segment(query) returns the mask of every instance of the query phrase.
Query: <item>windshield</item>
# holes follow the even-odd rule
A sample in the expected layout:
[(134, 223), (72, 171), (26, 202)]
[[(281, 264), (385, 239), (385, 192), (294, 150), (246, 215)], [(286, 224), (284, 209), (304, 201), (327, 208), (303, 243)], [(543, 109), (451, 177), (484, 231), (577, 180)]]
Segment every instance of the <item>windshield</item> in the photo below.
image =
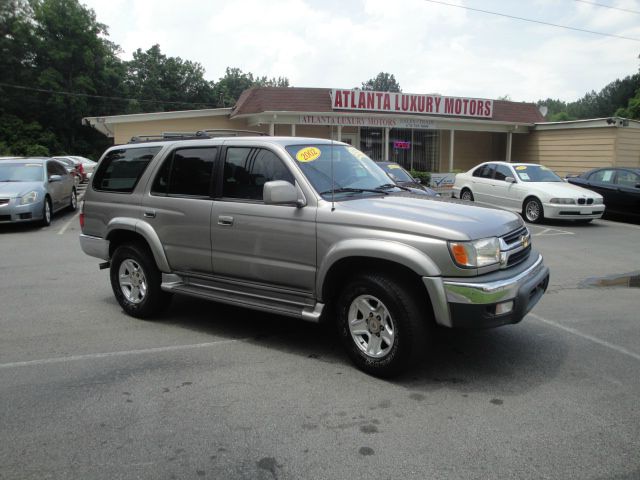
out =
[(407, 171), (403, 169), (400, 165), (393, 163), (388, 164), (380, 163), (379, 165), (387, 171), (391, 175), (394, 180), (402, 182), (414, 182), (414, 180)]
[(0, 163), (0, 182), (30, 182), (43, 181), (43, 168), (42, 164), (36, 163)]
[(521, 181), (526, 182), (562, 182), (563, 180), (556, 174), (545, 166), (533, 165), (520, 165), (514, 167), (516, 173)]
[(326, 199), (331, 198), (331, 193), (341, 197), (354, 195), (383, 193), (384, 189), (395, 188), (386, 173), (372, 160), (354, 147), (346, 145), (293, 145), (285, 148), (299, 166), (316, 191)]

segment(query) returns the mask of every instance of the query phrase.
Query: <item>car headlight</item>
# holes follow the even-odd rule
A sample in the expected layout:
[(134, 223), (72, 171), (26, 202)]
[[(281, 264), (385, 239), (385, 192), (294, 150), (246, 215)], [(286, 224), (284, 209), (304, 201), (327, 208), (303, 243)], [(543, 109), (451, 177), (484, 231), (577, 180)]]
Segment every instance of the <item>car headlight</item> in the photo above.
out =
[(462, 267), (471, 267), (476, 268), (499, 263), (500, 259), (500, 243), (498, 238), (493, 237), (466, 242), (449, 242), (449, 248), (452, 256), (456, 264)]
[(603, 203), (603, 199), (602, 197), (600, 198), (594, 198), (594, 199), (593, 203), (597, 205), (602, 205)]
[(576, 203), (575, 199), (571, 198), (551, 198), (549, 203), (558, 204), (574, 204)]
[(38, 199), (38, 194), (36, 191), (32, 191), (22, 196), (20, 201), (20, 205), (25, 205), (35, 203)]

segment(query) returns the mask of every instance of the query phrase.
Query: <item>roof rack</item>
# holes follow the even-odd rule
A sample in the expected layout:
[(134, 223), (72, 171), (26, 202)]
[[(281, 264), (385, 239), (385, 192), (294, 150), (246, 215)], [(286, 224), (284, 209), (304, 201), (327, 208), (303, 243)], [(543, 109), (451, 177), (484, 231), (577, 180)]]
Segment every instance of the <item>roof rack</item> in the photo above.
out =
[(194, 132), (165, 132), (159, 135), (143, 135), (133, 136), (128, 143), (135, 143), (150, 142), (172, 140), (183, 140), (208, 139), (216, 137), (241, 136), (265, 136), (268, 134), (258, 131), (231, 129), (207, 129)]

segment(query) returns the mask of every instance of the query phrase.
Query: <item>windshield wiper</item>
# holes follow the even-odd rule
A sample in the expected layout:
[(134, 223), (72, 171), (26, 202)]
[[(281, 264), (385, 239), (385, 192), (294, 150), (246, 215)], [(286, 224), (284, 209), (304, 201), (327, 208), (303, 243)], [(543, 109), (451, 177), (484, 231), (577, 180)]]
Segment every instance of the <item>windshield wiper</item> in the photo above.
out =
[(386, 183), (388, 184), (384, 184), (377, 187), (377, 189), (384, 189), (382, 190), (393, 188), (398, 188), (407, 191), (411, 191), (411, 189), (407, 187), (399, 185), (400, 184), (390, 183)]
[(17, 182), (15, 183), (21, 182), (20, 180), (8, 179), (3, 179), (5, 180), (0, 180), (0, 182)]
[(388, 195), (389, 193), (383, 190), (378, 189), (356, 188), (352, 188), (343, 187), (330, 190), (320, 192), (320, 195), (327, 195), (333, 193), (358, 193), (369, 192), (381, 194)]

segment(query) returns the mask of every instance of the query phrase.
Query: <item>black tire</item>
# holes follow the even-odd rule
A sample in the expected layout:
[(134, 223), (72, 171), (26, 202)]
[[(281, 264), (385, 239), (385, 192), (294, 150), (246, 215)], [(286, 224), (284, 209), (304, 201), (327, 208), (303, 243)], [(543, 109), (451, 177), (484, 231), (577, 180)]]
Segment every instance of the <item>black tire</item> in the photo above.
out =
[(460, 198), (463, 200), (470, 201), (474, 201), (474, 197), (472, 192), (468, 189), (466, 188), (461, 191)]
[(50, 226), (51, 222), (52, 212), (52, 207), (50, 197), (46, 196), (43, 205), (42, 215), (42, 219), (38, 222), (41, 226), (46, 227)]
[(113, 292), (118, 302), (126, 313), (132, 317), (147, 319), (157, 314), (169, 305), (172, 295), (161, 290), (161, 274), (156, 265), (152, 255), (146, 246), (135, 243), (119, 245), (111, 258), (110, 277)]
[[(418, 363), (422, 356), (428, 349), (429, 331), (432, 318), (430, 307), (419, 299), (423, 298), (410, 286), (403, 283), (388, 275), (377, 273), (363, 273), (356, 276), (347, 283), (338, 297), (336, 305), (339, 336), (349, 356), (358, 368), (371, 375), (388, 378), (400, 374), (410, 366)], [(369, 315), (364, 315), (359, 305), (369, 308)], [(376, 352), (378, 343), (381, 351)]]
[(536, 197), (531, 197), (526, 199), (523, 205), (523, 209), (522, 214), (526, 221), (533, 223), (540, 223), (544, 218), (544, 212), (543, 207), (541, 203)]
[(77, 193), (75, 188), (73, 188), (72, 191), (70, 198), (70, 202), (68, 208), (71, 211), (76, 211), (77, 209)]

